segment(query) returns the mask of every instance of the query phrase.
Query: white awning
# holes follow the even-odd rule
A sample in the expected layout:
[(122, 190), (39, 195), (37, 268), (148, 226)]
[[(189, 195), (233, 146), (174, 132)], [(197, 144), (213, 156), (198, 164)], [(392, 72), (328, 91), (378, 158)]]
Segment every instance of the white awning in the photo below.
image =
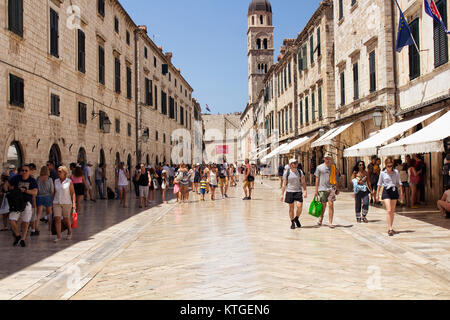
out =
[(443, 140), (450, 136), (450, 111), (429, 125), (415, 133), (405, 138), (381, 148), (380, 151), (380, 155), (383, 156), (414, 154), (437, 152), (444, 152), (444, 147)]
[(271, 148), (266, 148), (258, 152), (255, 156), (258, 158), (259, 158), (259, 156), (266, 152), (266, 151), (270, 149)]
[(384, 129), (380, 131), (376, 134), (369, 138), (359, 143), (354, 146), (344, 150), (344, 157), (358, 157), (376, 155), (378, 152), (378, 148), (385, 144), (390, 140), (394, 138), (429, 118), (437, 114), (437, 111), (430, 114), (425, 115), (417, 118), (405, 121), (398, 122), (389, 127)]
[(281, 150), (287, 146), (287, 144), (283, 144), (275, 149), (270, 153), (264, 157), (262, 159), (263, 163), (264, 162), (276, 156), (280, 153)]
[(280, 154), (289, 154), (291, 150), (298, 148), (309, 142), (314, 136), (311, 137), (307, 136), (305, 137), (303, 137), (296, 140), (287, 145), (286, 146), (283, 150), (280, 151)]
[(351, 123), (344, 125), (338, 127), (331, 130), (327, 133), (311, 144), (312, 149), (313, 148), (333, 144), (333, 139), (335, 138), (346, 130), (351, 126), (352, 126), (354, 122), (351, 122)]

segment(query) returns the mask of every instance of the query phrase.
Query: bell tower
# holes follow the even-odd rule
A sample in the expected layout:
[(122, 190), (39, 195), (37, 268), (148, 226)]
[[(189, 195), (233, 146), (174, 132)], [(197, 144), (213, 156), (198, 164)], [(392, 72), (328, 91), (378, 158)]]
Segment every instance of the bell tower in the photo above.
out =
[(272, 8), (270, 2), (267, 0), (253, 0), (250, 4), (248, 12), (248, 30), (247, 34), (248, 38), (248, 64), (249, 100), (249, 104), (255, 103), (261, 90), (263, 89), (263, 83), (265, 75), (274, 63), (274, 41), (273, 36), (274, 28), (272, 24)]

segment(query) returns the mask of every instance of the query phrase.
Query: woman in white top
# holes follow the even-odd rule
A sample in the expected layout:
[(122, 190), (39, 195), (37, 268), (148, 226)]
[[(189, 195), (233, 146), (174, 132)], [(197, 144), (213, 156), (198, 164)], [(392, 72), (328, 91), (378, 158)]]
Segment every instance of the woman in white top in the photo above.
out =
[(214, 201), (215, 199), (215, 191), (218, 186), (217, 176), (218, 174), (216, 165), (212, 165), (210, 170), (209, 171), (209, 179), (208, 177), (211, 194), (211, 200)]
[(388, 229), (388, 236), (392, 236), (396, 233), (393, 229), (394, 216), (398, 199), (403, 197), (402, 184), (400, 180), (400, 175), (398, 171), (394, 169), (394, 162), (392, 157), (388, 157), (385, 161), (385, 165), (386, 169), (380, 174), (376, 196), (376, 202), (380, 201), (379, 200), (379, 193), (383, 187), (382, 200), (384, 201), (387, 211)]
[(122, 161), (119, 165), (119, 168), (116, 173), (117, 188), (118, 188), (120, 195), (120, 206), (123, 206), (123, 208), (127, 208), (126, 203), (127, 203), (126, 199), (127, 195), (127, 190), (129, 182), (130, 176), (129, 172), (128, 170), (124, 168), (124, 164)]
[(69, 172), (68, 167), (62, 166), (58, 168), (58, 173), (59, 179), (56, 179), (54, 183), (53, 204), (53, 213), (55, 221), (55, 225), (57, 234), (57, 238), (53, 241), (58, 243), (61, 239), (61, 218), (63, 218), (68, 230), (66, 240), (70, 240), (72, 236), (71, 224), (70, 217), (71, 211), (76, 209), (76, 196), (73, 183), (68, 177)]

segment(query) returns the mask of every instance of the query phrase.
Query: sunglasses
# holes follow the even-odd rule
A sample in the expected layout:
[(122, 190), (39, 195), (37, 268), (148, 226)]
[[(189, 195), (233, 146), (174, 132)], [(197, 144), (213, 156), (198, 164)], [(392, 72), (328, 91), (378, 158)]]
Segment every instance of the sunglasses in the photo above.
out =
[(20, 171), (24, 173), (29, 172), (29, 170), (22, 170)]

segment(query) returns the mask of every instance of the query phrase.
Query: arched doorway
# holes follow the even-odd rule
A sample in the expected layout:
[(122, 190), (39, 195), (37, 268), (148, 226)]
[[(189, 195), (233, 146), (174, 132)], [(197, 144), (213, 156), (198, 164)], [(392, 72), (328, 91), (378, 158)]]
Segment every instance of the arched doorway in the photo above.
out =
[(55, 164), (55, 168), (57, 168), (62, 165), (62, 162), (60, 149), (58, 145), (57, 144), (53, 144), (50, 150), (49, 155), (49, 161), (53, 162)]
[(23, 155), (19, 142), (15, 141), (10, 144), (10, 145), (8, 149), (7, 160), (8, 165), (13, 165), (17, 168), (20, 168), (23, 164), (24, 158), (23, 160)]
[(101, 148), (100, 153), (99, 164), (106, 164), (106, 160), (104, 150), (102, 149)]
[(87, 158), (85, 149), (82, 147), (81, 147), (78, 152), (77, 159), (77, 163), (81, 163), (86, 164), (87, 162)]

